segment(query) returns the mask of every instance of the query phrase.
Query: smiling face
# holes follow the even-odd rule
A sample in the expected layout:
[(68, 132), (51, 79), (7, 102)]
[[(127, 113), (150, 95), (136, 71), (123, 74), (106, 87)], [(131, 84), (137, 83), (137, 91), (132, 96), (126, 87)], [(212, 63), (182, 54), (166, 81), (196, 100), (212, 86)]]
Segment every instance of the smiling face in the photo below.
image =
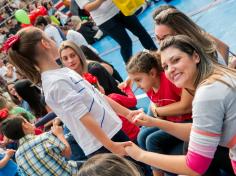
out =
[(168, 47), (161, 52), (161, 60), (163, 68), (168, 79), (179, 88), (185, 88), (194, 89), (194, 82), (196, 78), (197, 72), (197, 64), (200, 60), (198, 55), (194, 52), (192, 56), (189, 55), (176, 48), (172, 47)]
[(159, 42), (160, 42), (165, 39), (165, 38), (169, 36), (173, 36), (177, 34), (169, 27), (166, 25), (162, 24), (158, 25), (160, 24), (156, 25), (155, 26), (155, 34), (158, 41)]
[(63, 65), (73, 70), (74, 70), (80, 74), (82, 74), (83, 71), (81, 61), (79, 57), (75, 52), (73, 49), (69, 48), (66, 48), (61, 51), (61, 58)]

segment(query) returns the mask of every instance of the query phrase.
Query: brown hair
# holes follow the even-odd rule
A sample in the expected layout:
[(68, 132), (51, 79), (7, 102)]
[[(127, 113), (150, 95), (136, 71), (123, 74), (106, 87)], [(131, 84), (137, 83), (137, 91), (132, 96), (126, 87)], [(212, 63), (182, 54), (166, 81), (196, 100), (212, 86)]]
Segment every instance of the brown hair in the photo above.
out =
[(127, 160), (126, 159), (114, 154), (98, 154), (87, 160), (82, 166), (79, 171), (78, 176), (142, 176), (141, 172), (138, 171), (136, 167), (132, 163)]
[(65, 49), (70, 48), (74, 51), (77, 56), (79, 56), (81, 63), (82, 67), (82, 71), (85, 72), (87, 72), (87, 63), (86, 58), (81, 48), (73, 42), (71, 41), (66, 41), (62, 42), (62, 43), (59, 49), (60, 59), (61, 57), (61, 52)]
[(163, 71), (163, 69), (161, 65), (161, 62), (159, 54), (155, 52), (150, 52), (142, 51), (144, 52), (140, 52), (133, 56), (131, 58), (126, 67), (127, 72), (130, 73), (149, 73), (152, 68), (155, 68), (157, 71), (159, 73)]
[(157, 9), (156, 8), (152, 15), (153, 20), (155, 21), (156, 16), (158, 15), (163, 11), (171, 8), (172, 9), (176, 9), (176, 7), (168, 4), (164, 5), (159, 6)]
[(28, 27), (26, 28), (22, 29), (16, 34), (18, 35), (20, 39), (12, 45), (12, 46), (9, 50), (8, 55), (9, 53), (9, 60), (22, 74), (28, 78), (34, 83), (36, 84), (41, 82), (41, 77), (40, 72), (37, 66), (38, 64), (36, 60), (37, 55), (39, 54), (37, 51), (37, 43), (43, 39), (43, 33), (40, 29), (33, 27)]
[(8, 82), (6, 86), (6, 89), (12, 101), (17, 105), (21, 104), (20, 103), (19, 98), (18, 100), (17, 96), (11, 94), (9, 89), (8, 88), (9, 85), (13, 85), (13, 89), (15, 84), (14, 82)]
[(159, 50), (161, 52), (170, 47), (172, 47), (178, 49), (183, 52), (191, 56), (196, 52), (199, 55), (200, 61), (197, 65), (197, 74), (196, 78), (194, 82), (194, 86), (196, 89), (199, 85), (211, 83), (215, 81), (219, 81), (225, 84), (230, 87), (236, 87), (233, 83), (229, 83), (224, 80), (222, 76), (234, 77), (232, 78), (236, 79), (236, 70), (232, 69), (230, 69), (224, 66), (219, 64), (212, 59), (209, 54), (206, 54), (204, 50), (200, 47), (199, 43), (196, 42), (189, 37), (184, 35), (179, 35), (175, 36), (172, 36), (167, 38), (161, 42)]
[(211, 59), (215, 59), (216, 61), (217, 54), (216, 50), (216, 46), (213, 41), (209, 38), (206, 32), (202, 29), (187, 16), (183, 13), (176, 9), (170, 7), (165, 10), (161, 11), (158, 15), (156, 15), (154, 19), (156, 24), (159, 25), (165, 25), (172, 29), (175, 33), (183, 35), (186, 35), (193, 39), (194, 41), (199, 43), (199, 44), (204, 50), (207, 54), (209, 54)]
[(8, 101), (6, 97), (0, 96), (0, 109), (7, 108), (9, 111), (12, 110), (13, 107), (15, 106), (13, 102)]

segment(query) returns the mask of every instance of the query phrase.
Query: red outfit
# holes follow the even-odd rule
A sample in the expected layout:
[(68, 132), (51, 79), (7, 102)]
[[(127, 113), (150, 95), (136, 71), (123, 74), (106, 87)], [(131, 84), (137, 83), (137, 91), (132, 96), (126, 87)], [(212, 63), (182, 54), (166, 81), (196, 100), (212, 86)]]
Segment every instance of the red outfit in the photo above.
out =
[[(161, 73), (160, 74), (160, 85), (158, 91), (156, 92), (155, 93), (153, 89), (150, 89), (147, 93), (147, 94), (151, 101), (157, 105), (157, 107), (159, 107), (174, 103), (180, 101), (181, 97), (182, 89), (180, 88), (178, 88), (166, 78), (165, 74), (163, 72)], [(166, 120), (176, 122), (182, 122), (182, 121), (191, 119), (192, 114), (187, 114), (183, 115), (177, 116), (172, 116), (164, 117)]]
[[(128, 108), (135, 107), (137, 103), (137, 100), (130, 87), (126, 87), (122, 90), (127, 96), (122, 95), (115, 93), (113, 93), (109, 95), (107, 95), (115, 101), (124, 106)], [(122, 129), (128, 136), (132, 141), (137, 139), (137, 136), (140, 130), (139, 127), (138, 127), (130, 122), (124, 117), (119, 115), (119, 116), (122, 121)]]

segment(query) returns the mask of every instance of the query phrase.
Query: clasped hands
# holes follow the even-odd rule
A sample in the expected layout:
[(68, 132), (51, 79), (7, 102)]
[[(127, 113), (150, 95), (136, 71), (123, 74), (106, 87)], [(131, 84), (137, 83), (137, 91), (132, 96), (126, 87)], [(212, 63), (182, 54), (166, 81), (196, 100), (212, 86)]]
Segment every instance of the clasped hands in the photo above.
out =
[[(153, 118), (147, 115), (143, 112), (143, 109), (138, 109), (140, 110), (136, 110), (130, 111), (128, 115), (127, 114), (127, 119), (131, 122), (138, 126), (153, 126)], [(127, 155), (138, 161), (141, 160), (142, 156), (144, 152), (144, 151), (135, 144), (133, 142), (129, 141), (128, 142), (120, 143), (120, 144), (124, 149), (125, 151), (123, 152), (126, 152), (121, 154), (126, 155)]]

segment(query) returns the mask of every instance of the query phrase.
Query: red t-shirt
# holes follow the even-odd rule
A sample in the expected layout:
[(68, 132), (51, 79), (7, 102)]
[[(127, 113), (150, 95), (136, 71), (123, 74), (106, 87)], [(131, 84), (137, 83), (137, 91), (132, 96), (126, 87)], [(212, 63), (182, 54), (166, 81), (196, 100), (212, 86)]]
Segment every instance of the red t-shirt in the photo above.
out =
[[(181, 97), (182, 89), (180, 88), (178, 88), (166, 78), (165, 74), (163, 72), (161, 73), (160, 74), (160, 85), (158, 91), (156, 92), (155, 93), (153, 89), (150, 89), (147, 93), (147, 94), (151, 101), (157, 105), (157, 107), (159, 107), (174, 103), (180, 101)], [(185, 120), (191, 119), (192, 114), (184, 114), (186, 115), (175, 116), (171, 116), (163, 117), (167, 120), (175, 122), (181, 122)]]
[[(121, 95), (116, 93), (113, 93), (109, 95), (107, 95), (115, 101), (124, 106), (128, 108), (133, 107), (135, 107), (137, 103), (137, 100), (130, 87), (126, 87), (121, 90), (128, 96)], [(119, 115), (119, 116), (122, 121), (122, 131), (124, 131), (126, 135), (131, 139), (129, 140), (135, 141), (133, 140), (137, 139), (137, 136), (140, 130), (139, 127), (138, 127), (130, 122), (124, 117)]]

